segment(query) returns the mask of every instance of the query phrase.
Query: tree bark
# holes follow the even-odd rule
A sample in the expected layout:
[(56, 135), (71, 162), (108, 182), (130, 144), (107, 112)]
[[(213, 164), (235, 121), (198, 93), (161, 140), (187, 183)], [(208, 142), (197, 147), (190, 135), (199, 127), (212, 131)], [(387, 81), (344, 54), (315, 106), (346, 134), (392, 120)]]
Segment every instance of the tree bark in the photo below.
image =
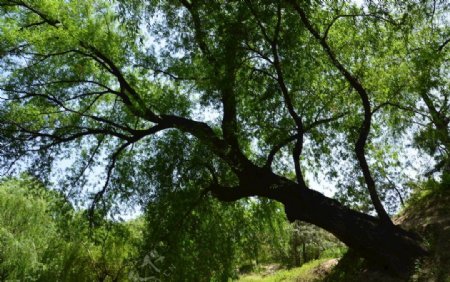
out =
[(290, 221), (299, 220), (307, 222), (318, 226), (328, 231), (333, 234), (348, 246), (357, 251), (362, 256), (401, 275), (408, 273), (415, 258), (426, 254), (425, 249), (419, 244), (420, 240), (418, 236), (404, 230), (397, 226), (383, 224), (379, 219), (350, 209), (346, 207), (334, 200), (326, 197), (322, 194), (313, 190), (307, 189), (292, 191), (295, 188), (291, 186), (286, 189), (291, 192), (278, 195), (279, 199), (285, 206), (286, 215)]
[(246, 171), (240, 178), (240, 184), (239, 188), (219, 187), (215, 186), (211, 188), (212, 193), (220, 200), (231, 201), (250, 196), (259, 196), (269, 198), (280, 202), (284, 204), (287, 217), (289, 221), (299, 220), (313, 224), (322, 228), (333, 234), (350, 248), (358, 252), (361, 256), (378, 265), (387, 269), (400, 276), (405, 276), (410, 272), (415, 259), (427, 254), (427, 250), (422, 246), (420, 237), (397, 226), (384, 224), (381, 219), (356, 211), (352, 210), (333, 199), (329, 198), (314, 190), (302, 188), (299, 184), (277, 175), (266, 169), (254, 167), (251, 171)]

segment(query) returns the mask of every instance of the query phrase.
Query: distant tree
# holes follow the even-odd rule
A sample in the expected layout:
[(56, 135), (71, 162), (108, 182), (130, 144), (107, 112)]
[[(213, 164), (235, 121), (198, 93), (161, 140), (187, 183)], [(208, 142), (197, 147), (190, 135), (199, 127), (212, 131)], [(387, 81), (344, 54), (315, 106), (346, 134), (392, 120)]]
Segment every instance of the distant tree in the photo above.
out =
[(36, 183), (29, 181), (23, 183), (11, 180), (0, 184), (0, 208), (2, 212), (0, 214), (0, 280), (5, 281), (9, 280), (32, 281), (36, 280), (45, 267), (46, 252), (52, 242), (57, 239), (57, 230), (56, 225), (52, 218), (51, 214), (47, 212), (49, 205), (45, 198), (37, 197), (32, 195), (30, 190), (26, 189), (24, 185), (36, 186)]
[(287, 262), (289, 266), (299, 266), (312, 260), (317, 259), (323, 256), (333, 256), (337, 257), (345, 251), (344, 246), (331, 234), (313, 225), (296, 221), (296, 222), (292, 223), (289, 229), (290, 233), (290, 241), (287, 256), (288, 254)]
[(134, 272), (138, 259), (137, 247), (141, 238), (140, 227), (138, 221), (120, 224), (105, 221), (102, 226), (94, 229), (89, 229), (89, 222), (82, 212), (76, 212), (71, 207), (58, 193), (49, 190), (31, 178), (27, 177), (19, 180), (14, 179), (3, 181), (0, 185), (0, 207), (2, 211), (0, 215), (0, 277), (2, 281), (128, 281), (129, 275)]
[[(266, 199), (261, 202), (253, 200), (222, 203), (214, 199), (198, 199), (196, 186), (173, 193), (163, 195), (148, 205), (146, 213), (147, 226), (144, 233), (144, 246), (141, 250), (143, 261), (147, 256), (155, 265), (149, 265), (140, 269), (140, 277), (153, 277), (168, 281), (224, 281), (231, 277), (237, 278), (239, 268), (243, 266), (252, 269), (261, 263), (282, 261), (282, 257), (278, 252), (283, 251), (280, 245), (288, 237), (287, 224), (283, 210), (278, 203)], [(186, 206), (192, 207), (186, 211)]]

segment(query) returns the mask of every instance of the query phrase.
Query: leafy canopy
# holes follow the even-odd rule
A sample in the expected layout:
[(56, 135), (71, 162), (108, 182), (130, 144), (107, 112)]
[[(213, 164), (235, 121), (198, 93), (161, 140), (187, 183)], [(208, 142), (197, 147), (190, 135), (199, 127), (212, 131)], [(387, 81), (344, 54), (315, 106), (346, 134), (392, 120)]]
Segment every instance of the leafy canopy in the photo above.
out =
[[(341, 198), (366, 211), (372, 210), (369, 198), (382, 218), (383, 206), (377, 203), (377, 188), (383, 198), (396, 198), (404, 193), (395, 183), (404, 184), (408, 179), (401, 171), (409, 164), (398, 161), (405, 153), (404, 147), (412, 133), (416, 144), (446, 168), (449, 147), (448, 120), (448, 5), (443, 1), (410, 1), (403, 3), (388, 1), (370, 1), (361, 5), (346, 1), (52, 1), (14, 1), (0, 0), (0, 96), (0, 144), (2, 169), (26, 168), (45, 179), (55, 172), (54, 166), (70, 166), (60, 183), (69, 197), (80, 198), (79, 188), (86, 187), (93, 204), (110, 208), (109, 198), (148, 203), (170, 191), (193, 186), (202, 189), (214, 183), (216, 197), (224, 196), (219, 188), (241, 185), (251, 164), (269, 169), (306, 187), (313, 174), (328, 174), (340, 189)], [(91, 174), (99, 175), (95, 180), (87, 178)]]

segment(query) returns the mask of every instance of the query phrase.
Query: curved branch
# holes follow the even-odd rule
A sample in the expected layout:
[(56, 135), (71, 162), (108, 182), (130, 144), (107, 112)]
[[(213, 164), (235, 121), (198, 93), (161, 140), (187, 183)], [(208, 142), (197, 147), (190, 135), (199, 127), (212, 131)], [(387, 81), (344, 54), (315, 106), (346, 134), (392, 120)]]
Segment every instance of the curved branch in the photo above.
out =
[(307, 133), (311, 131), (312, 129), (321, 125), (335, 121), (349, 114), (349, 112), (343, 112), (327, 118), (319, 119), (316, 120), (309, 124), (304, 126), (305, 133)]
[(265, 165), (265, 167), (270, 168), (273, 162), (275, 156), (277, 152), (283, 148), (283, 147), (288, 145), (289, 143), (294, 141), (298, 139), (298, 135), (296, 134), (294, 135), (292, 135), (285, 139), (280, 143), (274, 146), (269, 153)]
[[(114, 62), (95, 47), (84, 42), (80, 42), (81, 46), (91, 51), (99, 61), (103, 62), (103, 65), (106, 65), (110, 72), (117, 78), (120, 85), (122, 89), (121, 94), (121, 98), (123, 99), (124, 103), (128, 105), (133, 112), (133, 113), (150, 121), (156, 123), (160, 121), (160, 117), (147, 107), (141, 97), (137, 92), (128, 82), (118, 66)], [(143, 110), (139, 109), (143, 106)], [(127, 96), (128, 93), (131, 97)], [(137, 105), (136, 107), (135, 102)]]
[[(140, 96), (132, 86), (128, 82), (118, 66), (109, 58), (99, 50), (87, 42), (79, 41), (80, 46), (93, 53), (91, 54), (78, 50), (72, 50), (72, 51), (83, 55), (92, 58), (117, 78), (122, 90), (119, 94), (125, 103), (136, 115), (156, 123), (159, 121), (159, 117), (147, 107), (145, 107), (145, 104)], [(22, 1), (10, 1), (11, 5), (15, 5), (23, 7), (42, 18), (43, 21), (56, 28), (58, 28), (63, 24), (58, 20), (52, 19), (44, 13), (27, 4)], [(144, 107), (143, 112), (139, 107)], [(132, 102), (136, 102), (137, 106)]]
[(318, 31), (313, 26), (309, 20), (305, 12), (295, 0), (288, 0), (288, 3), (292, 6), (299, 16), (301, 21), (306, 28), (322, 47), (325, 52), (332, 63), (341, 73), (358, 94), (363, 105), (364, 113), (364, 119), (359, 132), (359, 136), (355, 146), (355, 152), (367, 186), (371, 199), (377, 213), (381, 220), (387, 224), (393, 224), (389, 216), (383, 206), (376, 190), (376, 186), (365, 155), (365, 146), (370, 132), (372, 119), (372, 111), (369, 96), (366, 90), (355, 76), (339, 61), (324, 37), (320, 35)]
[(399, 24), (392, 19), (390, 19), (386, 18), (377, 14), (371, 13), (367, 14), (366, 13), (362, 14), (341, 14), (334, 17), (333, 18), (327, 26), (323, 34), (322, 39), (326, 40), (329, 32), (332, 27), (335, 23), (338, 20), (342, 18), (347, 18), (366, 17), (370, 17), (384, 21), (389, 23), (393, 25), (397, 25)]
[(58, 28), (61, 23), (60, 21), (51, 18), (41, 11), (29, 5), (23, 1), (18, 0), (20, 1), (4, 1), (8, 3), (4, 3), (0, 6), (17, 6), (22, 7), (37, 15), (42, 18), (43, 22), (48, 24), (56, 28)]
[[(265, 167), (270, 168), (273, 162), (275, 156), (281, 148), (298, 139), (298, 134), (294, 134), (285, 139), (281, 142), (273, 147), (271, 151), (270, 151), (265, 164)], [(317, 120), (310, 124), (305, 126), (304, 129), (305, 134), (309, 132), (314, 128), (321, 125), (338, 120), (338, 119), (343, 117), (347, 114), (349, 113), (346, 112), (344, 113), (338, 114), (332, 117)]]
[[(297, 182), (302, 187), (307, 188), (307, 186), (303, 176), (300, 164), (300, 158), (303, 148), (304, 131), (302, 119), (297, 113), (292, 102), (288, 88), (285, 81), (278, 52), (278, 42), (281, 29), (282, 16), (281, 11), (281, 3), (278, 3), (277, 10), (277, 21), (272, 39), (263, 24), (259, 19), (258, 15), (250, 1), (245, 1), (257, 22), (263, 36), (270, 45), (273, 58), (272, 64), (275, 69), (277, 75), (276, 80), (279, 86), (286, 106), (290, 115), (295, 122), (297, 134), (295, 135), (297, 141), (294, 147), (292, 154), (296, 176)], [(269, 158), (266, 166), (271, 164), (273, 160), (274, 154), (269, 154)]]
[(127, 142), (118, 147), (118, 149), (112, 154), (109, 165), (108, 164), (106, 175), (106, 179), (104, 184), (101, 190), (94, 195), (93, 200), (88, 210), (88, 213), (91, 224), (93, 223), (95, 208), (98, 203), (103, 197), (106, 192), (114, 169), (118, 158), (121, 153), (130, 145), (134, 143), (136, 141), (131, 141), (133, 142)]
[(107, 129), (103, 128), (90, 128), (86, 127), (72, 126), (64, 128), (65, 127), (56, 128), (55, 131), (62, 130), (67, 128), (71, 128), (80, 130), (81, 131), (66, 136), (62, 135), (58, 135), (54, 133), (47, 133), (29, 129), (18, 123), (10, 121), (6, 121), (2, 124), (8, 124), (18, 127), (20, 132), (27, 134), (34, 139), (38, 137), (49, 138), (47, 139), (55, 140), (54, 142), (43, 147), (44, 148), (48, 148), (59, 144), (68, 142), (73, 141), (81, 137), (92, 135), (108, 135), (116, 137), (120, 139), (129, 141), (134, 140), (135, 136), (130, 136)]
[(390, 106), (404, 111), (413, 113), (421, 116), (424, 118), (430, 119), (431, 120), (432, 118), (419, 110), (412, 107), (407, 106), (392, 102), (386, 101), (388, 102), (385, 102), (381, 103), (373, 108), (372, 114), (374, 114), (381, 110), (383, 107)]

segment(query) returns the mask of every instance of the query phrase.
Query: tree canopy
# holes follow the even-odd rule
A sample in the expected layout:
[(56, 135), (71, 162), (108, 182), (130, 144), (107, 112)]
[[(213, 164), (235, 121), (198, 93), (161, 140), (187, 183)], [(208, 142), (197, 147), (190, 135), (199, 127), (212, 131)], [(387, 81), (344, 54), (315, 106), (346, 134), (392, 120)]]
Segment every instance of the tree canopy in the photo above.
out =
[[(70, 199), (90, 199), (91, 208), (121, 208), (126, 201), (148, 205), (172, 192), (185, 191), (190, 200), (186, 208), (210, 195), (222, 201), (233, 201), (251, 196), (266, 197), (283, 203), (289, 219), (306, 221), (322, 227), (365, 256), (385, 261), (396, 270), (403, 269), (402, 261), (424, 253), (414, 235), (393, 226), (385, 205), (398, 202), (405, 196), (411, 163), (402, 161), (411, 145), (420, 150), (417, 159), (428, 161), (427, 176), (438, 175), (445, 182), (449, 177), (449, 83), (448, 70), (450, 33), (448, 4), (444, 1), (367, 1), (363, 3), (347, 1), (199, 1), (195, 0), (165, 1), (41, 1), (0, 0), (0, 160), (3, 172), (26, 169), (45, 181), (55, 179), (58, 169), (66, 168), (59, 184)], [(338, 190), (339, 202), (313, 190), (311, 179), (314, 175), (327, 176)]]

